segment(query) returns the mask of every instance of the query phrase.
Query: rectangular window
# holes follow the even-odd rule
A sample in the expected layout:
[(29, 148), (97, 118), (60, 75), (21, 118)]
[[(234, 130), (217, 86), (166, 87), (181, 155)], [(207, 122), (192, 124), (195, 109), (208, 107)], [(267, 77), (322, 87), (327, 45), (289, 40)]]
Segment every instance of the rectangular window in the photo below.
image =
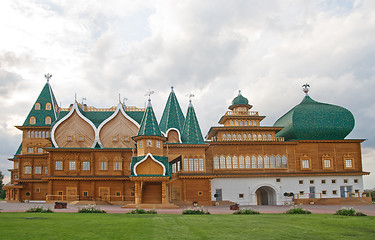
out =
[(244, 194), (242, 193), (241, 192), (238, 196), (239, 199), (243, 199), (244, 198)]
[(118, 136), (113, 136), (112, 139), (113, 142), (118, 142), (119, 140), (118, 141)]
[(348, 179), (344, 179), (344, 183), (348, 183)]
[(246, 165), (244, 166), (247, 168), (251, 168), (251, 161), (250, 157), (246, 157), (245, 162)]
[(100, 162), (100, 170), (107, 170), (107, 162)]
[(324, 195), (326, 195), (327, 191), (325, 190), (323, 190), (322, 193)]
[(300, 195), (304, 195), (304, 191), (300, 191), (299, 193)]
[(76, 162), (74, 161), (69, 161), (69, 170), (76, 170)]
[(48, 174), (48, 167), (46, 165), (44, 168), (44, 174)]
[(198, 163), (199, 165), (199, 163), (197, 158), (195, 158), (194, 161), (194, 171), (198, 171), (199, 169)]
[(187, 158), (185, 158), (184, 161), (184, 171), (189, 171), (189, 163)]
[(336, 180), (334, 179), (333, 178), (331, 182), (334, 184), (336, 183)]
[(241, 156), (239, 158), (239, 168), (244, 168), (245, 167), (244, 162), (244, 158), (245, 157)]
[(310, 184), (314, 184), (314, 180), (310, 180)]
[(73, 141), (73, 137), (71, 136), (66, 136), (66, 141), (68, 142), (72, 142)]
[(189, 161), (189, 170), (187, 171), (193, 171), (194, 169), (194, 160), (190, 158)]
[(332, 193), (333, 195), (337, 195), (337, 190), (333, 190)]
[(118, 197), (121, 196), (121, 192), (116, 192), (116, 196)]
[(84, 193), (83, 191), (83, 196), (87, 197), (88, 196), (88, 192), (86, 190)]
[(278, 178), (277, 177), (276, 182), (281, 182), (281, 180), (282, 179)]
[(79, 136), (78, 138), (78, 142), (84, 142), (85, 138), (84, 136)]
[(226, 157), (222, 156), (220, 158), (220, 167), (221, 169), (225, 169), (226, 167), (225, 162), (225, 158)]
[(231, 169), (232, 167), (232, 163), (231, 158), (229, 155), (226, 159), (226, 167), (227, 169)]
[(326, 183), (326, 180), (321, 180), (321, 183), (324, 184)]
[(43, 153), (43, 148), (37, 148), (37, 152), (39, 153)]
[(55, 170), (63, 170), (63, 162), (61, 161), (56, 161), (55, 164)]
[(179, 160), (177, 163), (177, 171), (180, 171), (181, 169), (181, 162)]
[(89, 161), (86, 161), (82, 162), (82, 170), (86, 170), (84, 171), (90, 170), (90, 162)]
[(31, 166), (25, 166), (24, 169), (24, 173), (27, 174), (31, 174)]
[(354, 179), (354, 183), (358, 183), (358, 179)]
[(35, 169), (35, 174), (41, 174), (41, 166), (36, 166)]
[(176, 173), (176, 164), (174, 164), (176, 163), (172, 164), (172, 173)]
[(156, 144), (157, 148), (161, 148), (161, 144), (160, 141), (157, 141)]
[(199, 171), (204, 171), (204, 162), (202, 158), (200, 158), (199, 161)]
[(236, 156), (234, 156), (232, 162), (233, 160), (233, 168), (238, 168), (238, 160)]
[(252, 168), (257, 168), (257, 160), (255, 156), (253, 156), (252, 159)]
[(33, 148), (31, 147), (28, 148), (28, 153), (33, 153)]
[(331, 160), (329, 159), (325, 159), (323, 160), (324, 168), (328, 169), (332, 168), (331, 165)]
[(303, 180), (299, 180), (299, 184), (303, 184)]
[(64, 192), (60, 191), (59, 190), (58, 195), (63, 195), (63, 193)]
[(352, 159), (345, 159), (345, 168), (353, 168), (353, 163)]
[(310, 168), (309, 161), (310, 160), (305, 160), (307, 159), (303, 160), (302, 161), (302, 168), (305, 169), (309, 169)]
[(114, 170), (122, 170), (122, 162), (114, 162)]

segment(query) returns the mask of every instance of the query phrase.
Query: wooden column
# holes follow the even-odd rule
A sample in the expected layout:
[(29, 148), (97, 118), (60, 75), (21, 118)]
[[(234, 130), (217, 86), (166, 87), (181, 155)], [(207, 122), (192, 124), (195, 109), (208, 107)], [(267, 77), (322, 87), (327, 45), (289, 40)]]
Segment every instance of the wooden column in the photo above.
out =
[(141, 202), (141, 193), (142, 191), (140, 182), (136, 181), (138, 182), (135, 182), (135, 204), (140, 204)]
[(167, 201), (166, 196), (167, 195), (166, 192), (166, 182), (162, 182), (162, 204), (166, 204)]

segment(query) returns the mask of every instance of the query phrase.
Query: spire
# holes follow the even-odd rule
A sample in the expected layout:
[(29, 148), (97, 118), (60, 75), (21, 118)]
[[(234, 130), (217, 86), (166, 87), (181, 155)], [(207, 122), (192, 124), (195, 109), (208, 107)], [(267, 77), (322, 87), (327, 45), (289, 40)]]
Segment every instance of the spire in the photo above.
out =
[(49, 81), (52, 76), (51, 74), (45, 74), (47, 81), (33, 106), (23, 124), (23, 126), (51, 126), (54, 121), (56, 120), (58, 107), (57, 102), (51, 87)]
[(185, 118), (182, 111), (178, 101), (174, 92), (173, 87), (171, 87), (171, 91), (168, 98), (162, 117), (160, 123), (160, 128), (165, 134), (169, 128), (175, 128), (178, 129), (181, 133), (184, 124)]
[(189, 105), (184, 125), (182, 132), (182, 142), (188, 144), (202, 144), (205, 142), (204, 141), (195, 112), (195, 111), (190, 98), (189, 103)]
[(140, 126), (139, 131), (137, 136), (158, 136), (162, 137), (162, 133), (161, 132), (157, 121), (151, 104), (151, 99), (149, 99), (148, 102), (147, 107), (142, 119)]

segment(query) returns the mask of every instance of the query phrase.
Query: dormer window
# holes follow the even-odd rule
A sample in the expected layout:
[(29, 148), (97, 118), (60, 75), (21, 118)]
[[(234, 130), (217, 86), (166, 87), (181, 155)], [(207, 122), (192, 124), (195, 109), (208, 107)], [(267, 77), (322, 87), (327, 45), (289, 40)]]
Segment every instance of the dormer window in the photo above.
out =
[(113, 136), (112, 139), (113, 142), (118, 142), (119, 141), (118, 136)]
[(31, 117), (30, 120), (30, 124), (36, 124), (36, 118), (35, 117)]
[(51, 124), (51, 117), (47, 116), (45, 119), (45, 124)]
[(40, 110), (41, 108), (41, 107), (40, 103), (36, 103), (35, 106), (35, 110)]
[(46, 106), (46, 110), (51, 110), (51, 103), (47, 103)]
[(147, 145), (148, 147), (152, 147), (152, 141), (151, 140), (147, 140)]

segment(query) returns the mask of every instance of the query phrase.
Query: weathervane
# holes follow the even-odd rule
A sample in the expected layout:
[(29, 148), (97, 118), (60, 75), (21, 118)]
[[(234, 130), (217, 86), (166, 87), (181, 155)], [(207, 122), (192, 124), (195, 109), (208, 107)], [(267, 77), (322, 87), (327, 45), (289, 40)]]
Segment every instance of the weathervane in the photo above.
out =
[(192, 100), (193, 96), (194, 98), (194, 94), (190, 93), (185, 96), (189, 97), (189, 101), (191, 104)]
[(129, 100), (127, 98), (123, 98), (123, 106), (125, 107), (126, 106), (125, 101)]
[(154, 94), (154, 91), (151, 91), (149, 88), (149, 91), (144, 95), (149, 97), (149, 101), (151, 101), (151, 95)]
[(241, 94), (242, 96), (241, 91), (242, 90), (238, 90), (240, 96)]
[(82, 107), (84, 105), (84, 101), (88, 99), (84, 98), (86, 97), (82, 97), (82, 105), (81, 103)]
[(303, 91), (306, 95), (307, 97), (310, 85), (308, 83), (304, 83), (306, 84), (302, 85), (303, 89)]
[(53, 75), (48, 73), (44, 75), (47, 80), (48, 83), (49, 81), (49, 80), (52, 76)]

